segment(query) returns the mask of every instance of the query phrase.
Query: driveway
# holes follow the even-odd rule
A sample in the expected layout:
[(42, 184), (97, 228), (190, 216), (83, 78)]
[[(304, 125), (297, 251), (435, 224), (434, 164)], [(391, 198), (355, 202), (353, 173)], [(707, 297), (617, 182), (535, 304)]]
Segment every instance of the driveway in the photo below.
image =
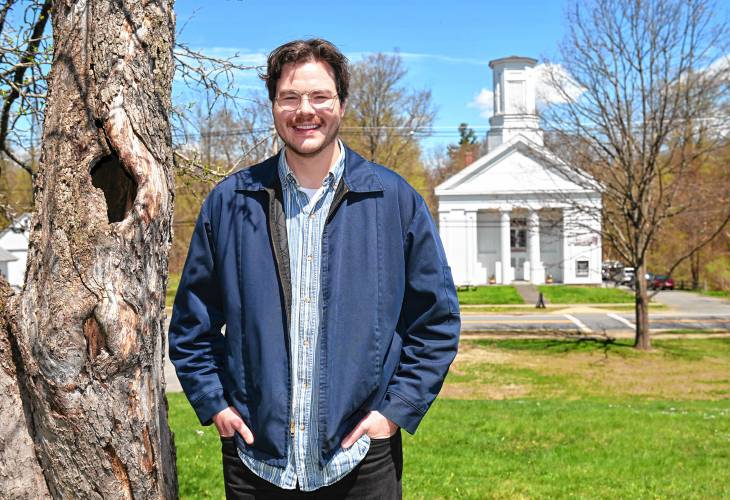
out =
[(730, 314), (730, 301), (725, 299), (705, 296), (692, 292), (673, 290), (675, 291), (660, 291), (654, 296), (653, 300), (658, 303), (668, 306), (670, 309), (667, 314), (673, 313), (678, 314), (696, 314), (719, 315)]

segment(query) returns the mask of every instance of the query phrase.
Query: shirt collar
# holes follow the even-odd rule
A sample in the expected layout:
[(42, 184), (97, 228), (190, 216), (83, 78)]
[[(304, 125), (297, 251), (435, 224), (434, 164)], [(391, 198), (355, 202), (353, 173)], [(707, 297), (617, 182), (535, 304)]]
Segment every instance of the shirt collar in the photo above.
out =
[[(339, 146), (339, 155), (329, 170), (323, 181), (323, 185), (331, 184), (336, 185), (342, 176), (344, 169), (346, 155), (344, 145), (338, 137), (337, 142)], [(289, 187), (298, 188), (299, 184), (293, 172), (290, 168), (286, 160), (285, 147), (283, 147), (280, 152), (278, 166), (278, 173), (282, 187)]]

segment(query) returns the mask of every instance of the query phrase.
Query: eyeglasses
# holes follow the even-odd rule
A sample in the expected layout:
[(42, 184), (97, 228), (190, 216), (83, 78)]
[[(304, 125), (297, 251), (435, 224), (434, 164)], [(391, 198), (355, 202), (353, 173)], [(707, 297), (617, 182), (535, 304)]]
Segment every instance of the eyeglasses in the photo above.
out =
[(315, 91), (301, 93), (294, 91), (289, 91), (276, 97), (276, 101), (280, 108), (286, 111), (296, 111), (302, 105), (302, 99), (306, 97), (311, 107), (317, 110), (325, 110), (334, 108), (334, 100), (338, 95), (325, 90), (313, 90)]

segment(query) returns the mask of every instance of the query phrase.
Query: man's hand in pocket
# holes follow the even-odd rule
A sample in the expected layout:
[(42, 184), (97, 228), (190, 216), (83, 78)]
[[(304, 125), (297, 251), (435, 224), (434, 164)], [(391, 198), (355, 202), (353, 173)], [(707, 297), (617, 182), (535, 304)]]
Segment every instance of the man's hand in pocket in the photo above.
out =
[(254, 437), (250, 430), (246, 425), (238, 412), (235, 408), (229, 406), (214, 416), (213, 417), (213, 421), (221, 437), (231, 437), (237, 432), (242, 436), (244, 440), (248, 445), (252, 445), (254, 441)]

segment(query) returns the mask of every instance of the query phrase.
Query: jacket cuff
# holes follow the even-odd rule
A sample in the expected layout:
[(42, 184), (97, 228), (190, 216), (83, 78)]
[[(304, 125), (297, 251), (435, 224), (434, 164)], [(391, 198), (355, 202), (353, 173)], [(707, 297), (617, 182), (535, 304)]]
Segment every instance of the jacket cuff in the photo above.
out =
[(397, 394), (391, 391), (387, 392), (383, 401), (377, 410), (390, 420), (411, 434), (414, 434), (420, 422), (425, 414), (408, 401)]
[(222, 388), (207, 393), (194, 401), (190, 402), (201, 424), (205, 426), (212, 424), (212, 417), (230, 406), (225, 397), (223, 389)]

